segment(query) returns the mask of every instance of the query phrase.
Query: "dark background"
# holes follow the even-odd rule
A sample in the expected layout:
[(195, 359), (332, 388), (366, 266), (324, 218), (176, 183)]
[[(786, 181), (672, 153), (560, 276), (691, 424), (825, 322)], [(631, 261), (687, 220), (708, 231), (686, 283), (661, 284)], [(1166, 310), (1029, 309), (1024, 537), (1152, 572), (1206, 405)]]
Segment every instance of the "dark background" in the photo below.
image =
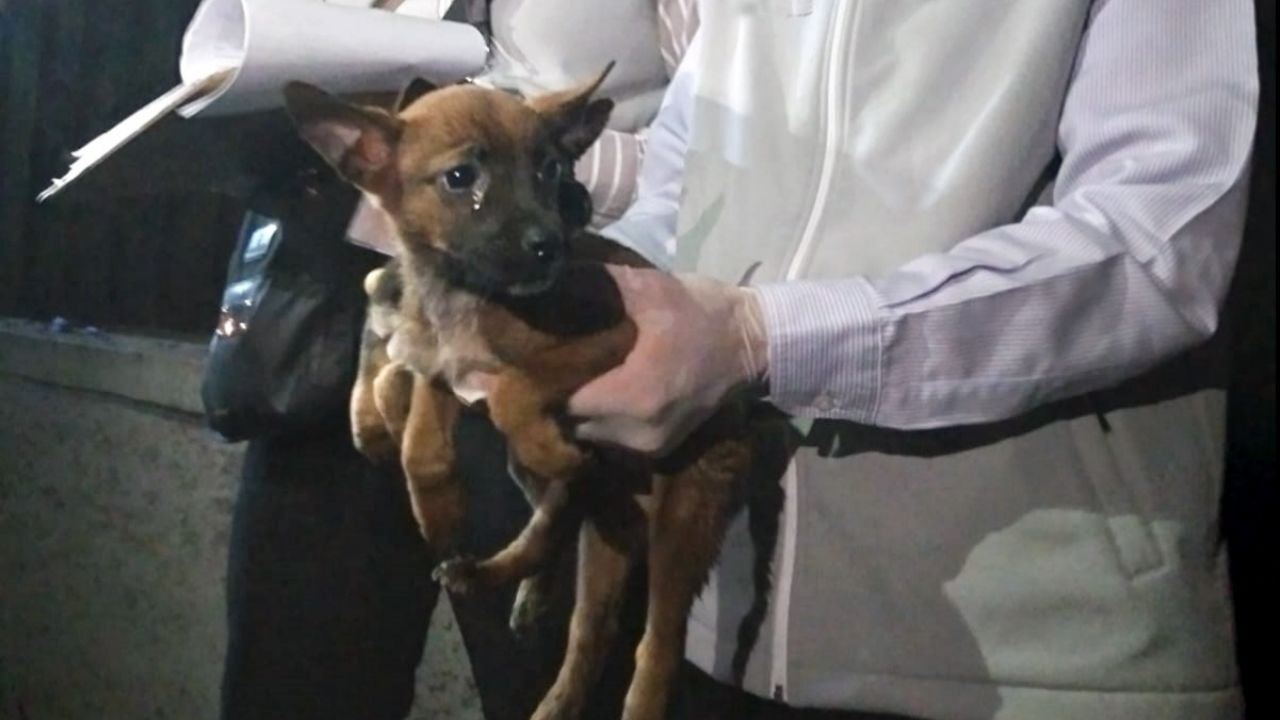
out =
[[(36, 206), (32, 198), (67, 167), (65, 156), (175, 84), (180, 39), (198, 0), (0, 0), (4, 8), (0, 21), (0, 138), (0, 315), (48, 320), (56, 314), (78, 323), (161, 333), (207, 333), (215, 321), (226, 264), (243, 206), (231, 198), (192, 188), (151, 196), (106, 196), (114, 187), (74, 188), (50, 203)], [(129, 165), (178, 167), (191, 164), (180, 150), (171, 154), (147, 153)]]
[[(37, 206), (31, 198), (66, 167), (65, 155), (175, 84), (179, 40), (198, 0), (0, 0), (0, 269), (0, 315), (47, 321), (59, 315), (75, 323), (155, 334), (206, 337), (214, 324), (227, 260), (245, 206), (243, 198), (208, 191), (213, 184), (229, 190), (241, 187), (237, 167), (276, 168), (297, 148), (252, 143), (227, 146), (228, 138), (268, 137), (279, 117), (188, 123), (170, 120), (132, 145), (112, 165), (111, 173), (91, 173), (53, 202)], [(1263, 91), (1249, 227), (1224, 326), (1234, 342), (1224, 523), (1230, 545), (1237, 598), (1241, 664), (1254, 717), (1269, 717), (1275, 693), (1262, 676), (1263, 582), (1268, 541), (1264, 514), (1275, 512), (1276, 364), (1275, 215), (1275, 0), (1257, 0)]]

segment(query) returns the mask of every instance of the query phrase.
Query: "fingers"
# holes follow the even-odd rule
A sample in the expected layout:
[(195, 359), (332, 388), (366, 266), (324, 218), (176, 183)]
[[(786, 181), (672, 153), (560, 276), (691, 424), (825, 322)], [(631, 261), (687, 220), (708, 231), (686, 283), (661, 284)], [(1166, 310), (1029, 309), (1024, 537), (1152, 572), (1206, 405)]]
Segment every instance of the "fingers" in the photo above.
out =
[(569, 398), (567, 409), (570, 416), (584, 420), (576, 427), (575, 436), (585, 441), (618, 445), (658, 455), (678, 441), (701, 415), (703, 389), (718, 386), (721, 363), (715, 362), (713, 351), (725, 343), (714, 340), (717, 333), (724, 332), (716, 300), (723, 294), (718, 283), (690, 278), (678, 278), (656, 270), (609, 266), (607, 270), (617, 283), (628, 315), (634, 320), (638, 332), (635, 343), (622, 364), (583, 386)]
[(627, 365), (625, 361), (622, 366), (617, 367), (583, 386), (570, 396), (567, 406), (568, 414), (573, 417), (588, 418), (615, 414), (626, 410), (625, 398), (628, 381)]
[(622, 363), (577, 390), (569, 399), (567, 406), (568, 413), (573, 417), (589, 418), (619, 414), (637, 417), (651, 417), (661, 413), (669, 401), (671, 380), (665, 360), (672, 354), (667, 346), (671, 338), (666, 335), (669, 324), (675, 322), (665, 310), (636, 314), (638, 333), (635, 344)]
[(629, 418), (618, 416), (611, 416), (585, 421), (576, 427), (575, 434), (579, 440), (593, 443), (617, 446), (647, 454), (656, 454), (665, 448), (667, 438), (662, 428)]
[(661, 458), (678, 446), (705, 417), (700, 414), (687, 414), (677, 420), (666, 422), (617, 415), (593, 418), (580, 423), (574, 430), (576, 438), (583, 441), (616, 446), (640, 452), (653, 457)]
[(634, 316), (657, 307), (670, 306), (686, 301), (689, 294), (680, 280), (673, 276), (660, 270), (625, 266), (605, 265), (606, 269), (613, 278), (621, 293), (627, 314)]

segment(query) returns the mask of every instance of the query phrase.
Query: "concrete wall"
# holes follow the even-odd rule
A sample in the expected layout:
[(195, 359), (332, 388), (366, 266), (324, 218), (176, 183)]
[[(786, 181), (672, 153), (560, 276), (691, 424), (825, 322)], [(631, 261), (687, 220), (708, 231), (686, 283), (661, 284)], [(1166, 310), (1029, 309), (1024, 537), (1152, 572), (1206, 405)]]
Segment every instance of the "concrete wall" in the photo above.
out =
[[(202, 345), (132, 338), (52, 335), (32, 326), (0, 321), (0, 720), (202, 720), (215, 718), (225, 634), (224, 565), (240, 448), (219, 443), (203, 427), (195, 411)], [(419, 695), (411, 718), (479, 718), (474, 690), (447, 602), (440, 603), (419, 674)]]

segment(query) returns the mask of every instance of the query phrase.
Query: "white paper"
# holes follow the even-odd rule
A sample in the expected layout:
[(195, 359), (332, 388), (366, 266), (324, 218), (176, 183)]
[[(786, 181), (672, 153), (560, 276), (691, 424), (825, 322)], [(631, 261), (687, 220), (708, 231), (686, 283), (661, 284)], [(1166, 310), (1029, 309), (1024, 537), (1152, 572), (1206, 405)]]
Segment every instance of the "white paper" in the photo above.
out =
[(184, 35), (180, 71), (184, 81), (205, 76), (217, 68), (236, 67), (233, 78), (213, 93), (180, 109), (187, 118), (197, 113), (228, 114), (280, 106), (282, 86), (292, 80), (308, 81), (334, 93), (361, 92), (396, 92), (417, 75), (439, 82), (452, 82), (482, 70), (488, 50), (481, 34), (469, 25), (307, 0), (205, 0), (196, 12)]
[(206, 94), (223, 83), (230, 75), (230, 71), (225, 69), (202, 78), (179, 85), (157, 98), (81, 148), (72, 152), (73, 161), (67, 173), (52, 181), (51, 185), (37, 196), (37, 202), (42, 202), (55, 194), (176, 108), (196, 97)]
[(179, 68), (181, 83), (74, 152), (72, 167), (39, 195), (37, 201), (47, 200), (173, 110), (188, 118), (197, 114), (220, 115), (270, 109), (283, 105), (282, 89), (289, 81), (306, 81), (335, 93), (396, 92), (417, 76), (445, 84), (481, 71), (489, 50), (479, 32), (470, 25), (308, 0), (203, 0), (184, 33)]

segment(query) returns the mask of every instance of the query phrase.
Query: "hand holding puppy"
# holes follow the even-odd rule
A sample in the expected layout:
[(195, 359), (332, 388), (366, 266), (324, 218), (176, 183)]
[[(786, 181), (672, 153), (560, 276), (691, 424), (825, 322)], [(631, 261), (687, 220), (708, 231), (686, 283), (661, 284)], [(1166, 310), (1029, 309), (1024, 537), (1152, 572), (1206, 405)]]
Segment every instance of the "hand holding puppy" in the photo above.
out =
[(626, 311), (638, 328), (637, 341), (624, 363), (579, 389), (569, 400), (569, 414), (582, 419), (576, 434), (583, 440), (613, 444), (660, 456), (677, 446), (690, 432), (713, 413), (730, 390), (764, 379), (767, 362), (767, 340), (760, 306), (753, 289), (728, 285), (702, 276), (672, 275), (657, 270), (611, 266), (609, 270), (620, 288)]

